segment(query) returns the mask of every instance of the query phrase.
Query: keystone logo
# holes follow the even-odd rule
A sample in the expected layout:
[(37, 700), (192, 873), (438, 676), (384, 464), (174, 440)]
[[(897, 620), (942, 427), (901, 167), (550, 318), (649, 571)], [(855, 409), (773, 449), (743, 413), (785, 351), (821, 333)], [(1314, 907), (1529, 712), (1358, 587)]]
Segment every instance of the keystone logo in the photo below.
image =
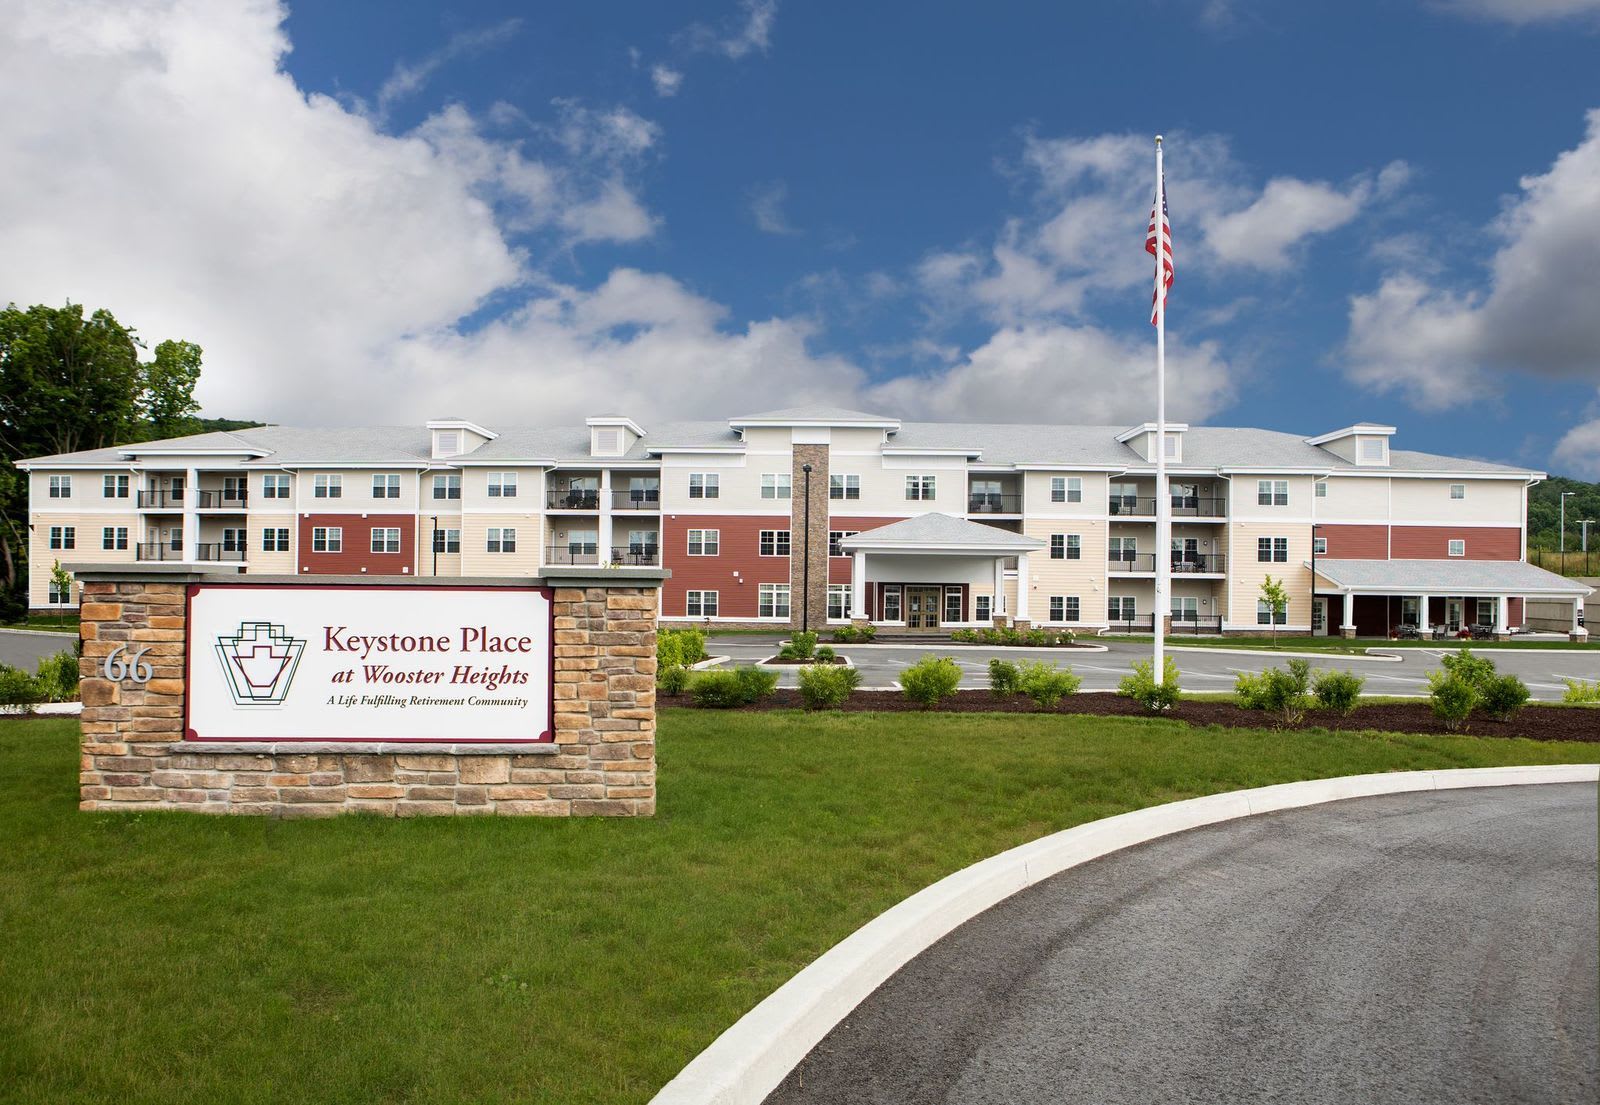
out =
[(282, 626), (263, 622), (242, 622), (236, 635), (219, 635), (216, 648), (235, 703), (239, 705), (278, 705), (284, 702), (306, 642), (288, 635)]

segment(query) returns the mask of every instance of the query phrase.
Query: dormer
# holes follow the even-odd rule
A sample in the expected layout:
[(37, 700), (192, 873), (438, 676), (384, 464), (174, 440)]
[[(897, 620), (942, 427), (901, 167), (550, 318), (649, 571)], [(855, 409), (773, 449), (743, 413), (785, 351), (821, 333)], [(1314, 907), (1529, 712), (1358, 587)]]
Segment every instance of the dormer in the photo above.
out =
[(1357, 466), (1381, 467), (1389, 464), (1389, 438), (1396, 433), (1396, 427), (1372, 423), (1359, 423), (1352, 426), (1308, 439), (1307, 443), (1324, 449)]
[(431, 434), (431, 458), (438, 460), (447, 459), (472, 452), (483, 444), (496, 438), (497, 433), (463, 419), (440, 419), (431, 421), (426, 424)]
[[(1157, 423), (1146, 423), (1127, 430), (1117, 436), (1116, 440), (1132, 449), (1144, 460), (1150, 463), (1156, 463)], [(1166, 462), (1171, 463), (1183, 463), (1183, 434), (1190, 427), (1186, 424), (1168, 422), (1166, 426)]]
[(645, 431), (630, 419), (622, 416), (597, 416), (586, 419), (590, 434), (590, 452), (592, 457), (621, 457), (628, 453), (634, 444), (645, 435)]

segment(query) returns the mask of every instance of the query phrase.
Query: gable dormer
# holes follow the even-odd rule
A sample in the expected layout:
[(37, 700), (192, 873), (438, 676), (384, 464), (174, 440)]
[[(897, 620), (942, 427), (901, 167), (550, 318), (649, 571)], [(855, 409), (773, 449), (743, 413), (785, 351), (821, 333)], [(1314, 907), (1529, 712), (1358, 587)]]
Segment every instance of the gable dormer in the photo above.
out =
[(645, 435), (645, 431), (630, 419), (622, 416), (596, 416), (585, 420), (590, 432), (590, 454), (594, 457), (621, 457), (628, 453), (635, 443)]
[[(1132, 449), (1144, 460), (1152, 464), (1156, 462), (1157, 424), (1146, 423), (1127, 430), (1117, 436), (1116, 440)], [(1183, 433), (1189, 429), (1188, 424), (1168, 422), (1166, 426), (1166, 462), (1171, 463), (1183, 463)]]
[(447, 459), (469, 453), (498, 436), (496, 433), (468, 421), (459, 419), (441, 419), (428, 422), (427, 426), (431, 434), (431, 458), (438, 460)]
[(1396, 431), (1396, 427), (1370, 423), (1359, 423), (1352, 426), (1308, 439), (1307, 443), (1324, 449), (1355, 465), (1380, 467), (1389, 465), (1389, 440)]

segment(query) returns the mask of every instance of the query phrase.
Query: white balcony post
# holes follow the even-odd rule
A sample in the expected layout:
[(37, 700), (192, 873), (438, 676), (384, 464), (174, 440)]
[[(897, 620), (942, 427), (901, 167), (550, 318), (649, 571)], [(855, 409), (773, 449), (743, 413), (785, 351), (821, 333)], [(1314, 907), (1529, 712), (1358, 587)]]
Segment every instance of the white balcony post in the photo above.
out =
[(611, 478), (612, 474), (611, 469), (602, 469), (600, 477), (597, 563), (603, 566), (611, 562), (613, 541), (612, 490)]
[(998, 616), (1007, 613), (1005, 582), (1005, 557), (996, 557), (994, 564), (993, 579), (994, 595), (991, 607), (991, 616)]
[(1018, 592), (1015, 612), (1013, 616), (1013, 621), (1029, 620), (1029, 584), (1028, 553), (1022, 552), (1017, 555), (1017, 588)]
[(185, 475), (185, 492), (181, 506), (183, 511), (182, 522), (183, 559), (192, 561), (199, 558), (199, 522), (198, 505), (200, 498), (198, 470), (194, 468), (188, 468)]
[(1419, 614), (1418, 625), (1419, 635), (1428, 636), (1431, 631), (1429, 620), (1429, 608), (1430, 596), (1425, 594), (1419, 597)]
[(866, 609), (866, 550), (858, 550), (853, 553), (852, 560), (851, 593), (851, 618), (870, 618), (870, 614)]
[(1356, 628), (1353, 618), (1353, 592), (1346, 591), (1343, 596), (1343, 605), (1342, 620), (1340, 628), (1342, 637), (1352, 638), (1355, 636)]

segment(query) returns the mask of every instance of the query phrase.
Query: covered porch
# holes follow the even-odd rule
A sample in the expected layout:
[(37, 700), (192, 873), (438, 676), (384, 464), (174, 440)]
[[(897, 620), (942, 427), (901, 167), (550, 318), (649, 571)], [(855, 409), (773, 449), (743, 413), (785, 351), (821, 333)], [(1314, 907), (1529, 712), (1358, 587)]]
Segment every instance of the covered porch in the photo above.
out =
[(1313, 567), (1313, 633), (1389, 637), (1405, 632), (1438, 639), (1466, 634), (1504, 639), (1525, 625), (1528, 599), (1562, 599), (1571, 601), (1570, 637), (1583, 639), (1583, 605), (1591, 587), (1519, 561), (1411, 560), (1317, 560)]
[(830, 618), (837, 612), (850, 621), (868, 621), (883, 628), (919, 631), (992, 625), (996, 618), (1028, 623), (1028, 556), (1046, 547), (1042, 540), (935, 512), (843, 538), (840, 549), (852, 559), (847, 605), (830, 601)]

